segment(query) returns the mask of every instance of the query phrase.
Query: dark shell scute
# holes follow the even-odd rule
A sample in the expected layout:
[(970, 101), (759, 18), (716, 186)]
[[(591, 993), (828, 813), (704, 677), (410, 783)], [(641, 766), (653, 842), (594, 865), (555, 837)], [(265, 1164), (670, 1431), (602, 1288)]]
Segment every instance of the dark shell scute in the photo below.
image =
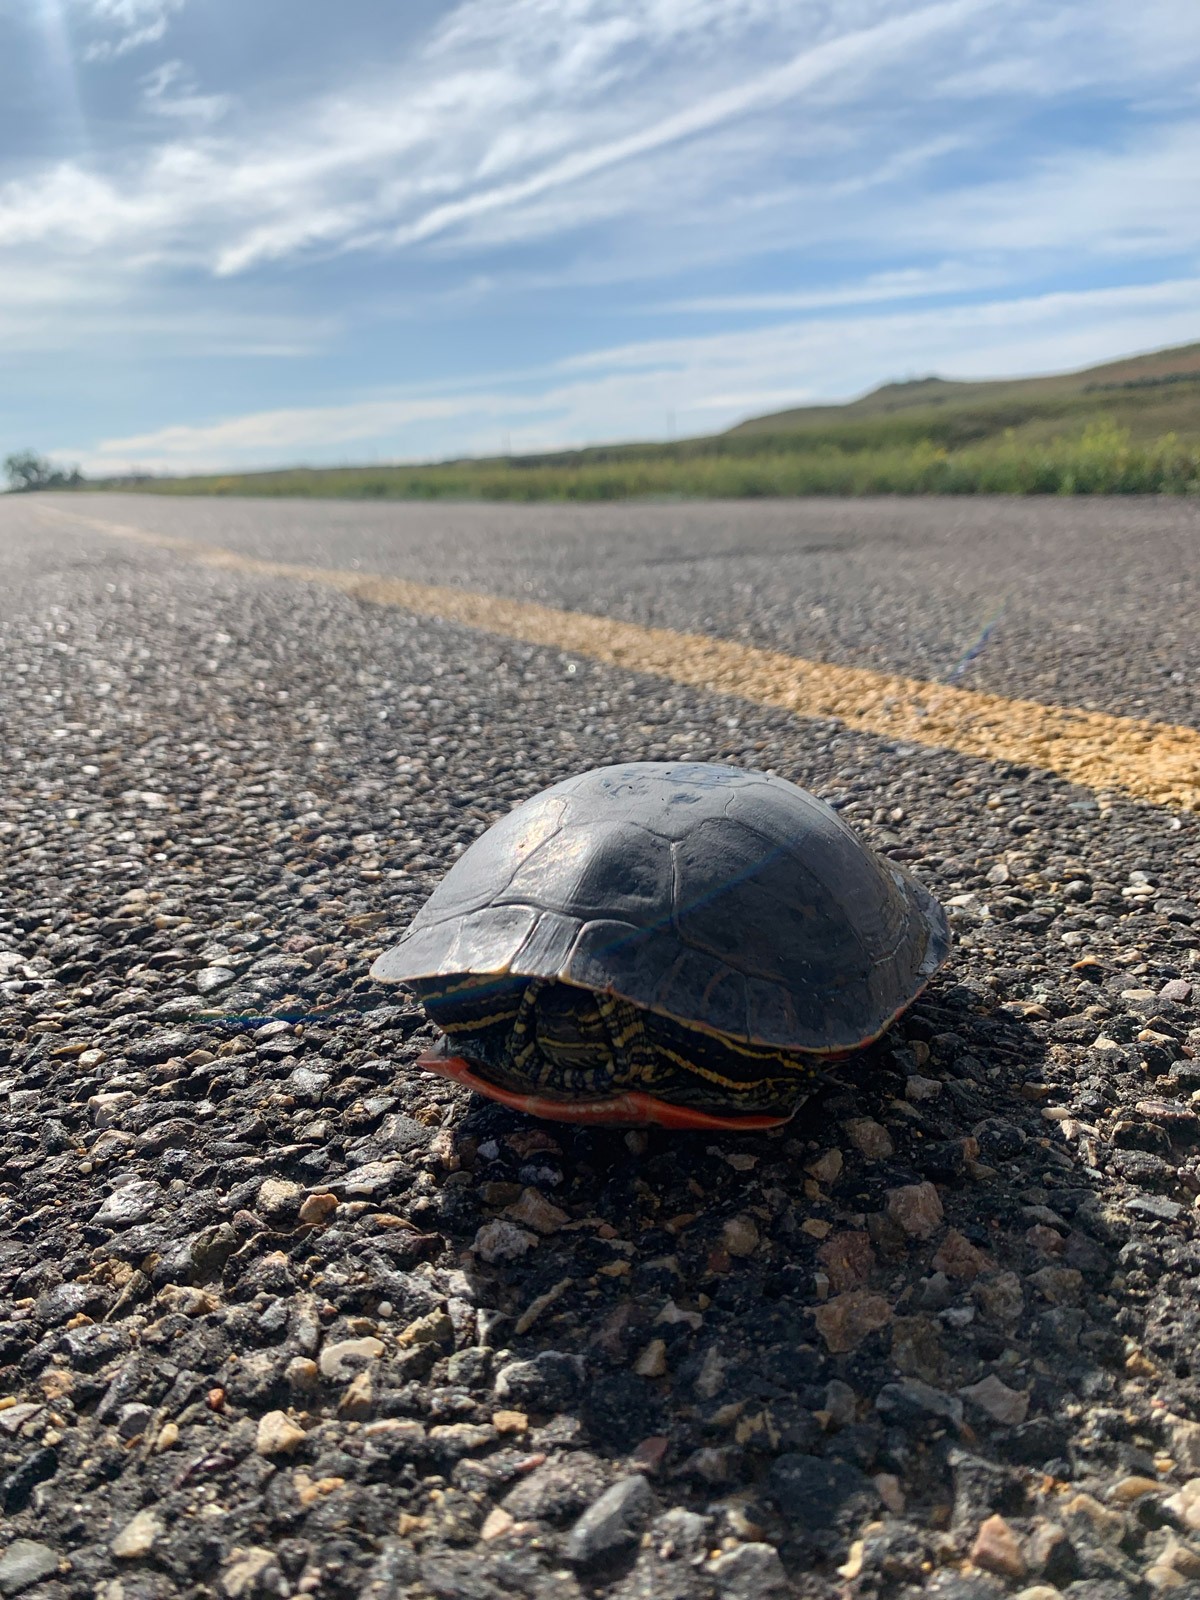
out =
[[(562, 829), (566, 804), (551, 791), (535, 796), (500, 819), (472, 846), (447, 874), (415, 920), (424, 921), (430, 911), (441, 919), (482, 908), (506, 896), (515, 899), (509, 892), (513, 880), (541, 851), (553, 846)], [(472, 863), (469, 871), (459, 870), (468, 856)], [(526, 903), (538, 905), (536, 898)]]
[(872, 963), (836, 896), (810, 868), (782, 846), (764, 846), (760, 836), (725, 818), (700, 823), (676, 848), (676, 925), (682, 940), (724, 963), (734, 959), (742, 972), (783, 982), (789, 988), (811, 982), (815, 971), (822, 974), (831, 967), (863, 973)]
[(587, 921), (597, 919), (628, 921), (632, 926), (643, 926), (659, 917), (670, 904), (672, 880), (670, 846), (635, 823), (607, 819), (564, 826), (529, 854), (497, 898), (508, 902), (535, 905)]
[(445, 918), (417, 928), (416, 923), (402, 942), (379, 958), (372, 969), (373, 975), (383, 981), (405, 981), (418, 976), (440, 976), (455, 973), (499, 973), (509, 971), (520, 950), (528, 943), (541, 919), (541, 912), (530, 906), (488, 905), (466, 919)]
[(561, 975), (566, 981), (580, 987), (626, 996), (638, 993), (671, 992), (673, 974), (681, 954), (677, 941), (669, 928), (637, 929), (622, 923), (595, 921), (584, 925)]
[(372, 973), (385, 981), (411, 981), (458, 972), (549, 978), (620, 996), (651, 1011), (740, 1040), (797, 1050), (838, 1051), (872, 1039), (909, 1004), (950, 951), (945, 915), (930, 893), (899, 865), (876, 856), (830, 807), (782, 778), (713, 764), (628, 763), (581, 774), (532, 798), (491, 828), (459, 858), (395, 947), (377, 961)]

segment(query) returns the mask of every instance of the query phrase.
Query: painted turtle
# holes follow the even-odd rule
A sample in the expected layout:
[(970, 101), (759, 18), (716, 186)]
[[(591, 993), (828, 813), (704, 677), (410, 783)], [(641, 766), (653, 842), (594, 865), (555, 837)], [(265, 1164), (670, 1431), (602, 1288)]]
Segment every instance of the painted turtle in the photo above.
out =
[(448, 1040), (419, 1063), (512, 1107), (553, 1120), (705, 1128), (764, 1128), (788, 1121), (822, 1063), (871, 1043), (908, 1007), (948, 956), (950, 940), (944, 912), (930, 893), (901, 867), (874, 854), (826, 803), (779, 777), (715, 764), (629, 763), (592, 770), (557, 784), (521, 804), (465, 850), (396, 944), (373, 964), (373, 978), (407, 985)]

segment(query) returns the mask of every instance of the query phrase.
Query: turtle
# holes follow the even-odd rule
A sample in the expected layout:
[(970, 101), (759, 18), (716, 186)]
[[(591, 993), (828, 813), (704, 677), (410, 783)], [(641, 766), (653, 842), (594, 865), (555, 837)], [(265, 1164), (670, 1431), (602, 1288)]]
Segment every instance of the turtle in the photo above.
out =
[(950, 937), (945, 914), (933, 895), (900, 865), (875, 853), (828, 804), (778, 775), (713, 763), (629, 762), (585, 771), (528, 798), (477, 838), (456, 861), (394, 946), (377, 958), (370, 972), (376, 981), (405, 984), (444, 1037), (418, 1064), (537, 1118), (568, 1122), (706, 1129), (762, 1129), (788, 1122), (825, 1065), (871, 1044), (906, 1010), (949, 956)]

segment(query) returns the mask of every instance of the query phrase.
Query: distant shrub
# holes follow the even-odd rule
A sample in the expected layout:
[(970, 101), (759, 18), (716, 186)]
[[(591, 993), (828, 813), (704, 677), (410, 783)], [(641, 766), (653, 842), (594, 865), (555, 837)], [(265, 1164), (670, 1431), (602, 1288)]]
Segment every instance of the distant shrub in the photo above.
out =
[(78, 468), (63, 469), (55, 467), (51, 461), (30, 449), (8, 455), (3, 463), (10, 490), (14, 492), (29, 492), (37, 490), (78, 487), (84, 481)]
[(794, 435), (749, 434), (671, 446), (634, 446), (543, 457), (454, 462), (430, 466), (312, 469), (204, 478), (151, 480), (137, 485), (115, 482), (104, 487), (135, 487), (161, 493), (354, 498), (605, 501), (656, 497), (751, 498), (807, 495), (1200, 493), (1200, 444), (1185, 442), (1172, 433), (1142, 441), (1108, 417), (1093, 419), (1080, 432), (1036, 441), (1009, 428), (993, 437), (956, 446), (932, 437), (897, 438), (880, 427), (849, 443), (844, 430)]

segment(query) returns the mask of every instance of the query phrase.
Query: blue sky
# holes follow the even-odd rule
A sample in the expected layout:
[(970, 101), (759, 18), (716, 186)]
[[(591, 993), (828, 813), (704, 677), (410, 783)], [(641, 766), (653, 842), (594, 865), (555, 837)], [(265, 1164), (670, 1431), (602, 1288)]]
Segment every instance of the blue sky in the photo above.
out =
[(887, 379), (935, 372), (960, 377), (1053, 371), (1200, 337), (1200, 10), (1192, 0), (422, 0), (0, 0), (0, 453), (29, 445), (99, 473), (428, 457), (712, 431), (757, 411), (853, 395)]

